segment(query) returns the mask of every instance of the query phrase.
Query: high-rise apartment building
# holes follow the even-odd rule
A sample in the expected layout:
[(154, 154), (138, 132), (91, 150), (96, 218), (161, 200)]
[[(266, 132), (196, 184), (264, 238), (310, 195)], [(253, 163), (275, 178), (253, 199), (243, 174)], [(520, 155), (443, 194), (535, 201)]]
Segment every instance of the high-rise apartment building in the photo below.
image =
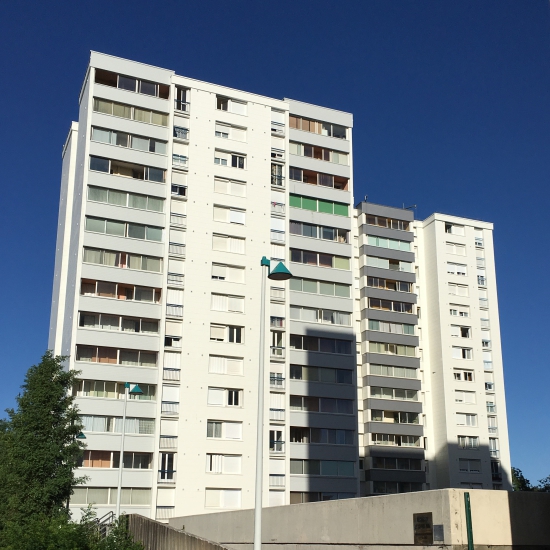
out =
[[(82, 417), (87, 446), (81, 469), (88, 482), (75, 490), (70, 503), (73, 511), (94, 502), (101, 513), (114, 509), (122, 470), (121, 510), (158, 518), (254, 506), (261, 275), (260, 258), (286, 262), (294, 277), (287, 283), (269, 281), (266, 348), (264, 506), (474, 483), (474, 458), (462, 448), (488, 423), (477, 444), (491, 447), (492, 464), (480, 464), (484, 479), (498, 481), (497, 472), (509, 470), (492, 248), (486, 245), (483, 267), (472, 249), (470, 275), (485, 266), (489, 286), (478, 285), (469, 292), (487, 292), (491, 314), (448, 324), (471, 328), (473, 364), (475, 387), (453, 376), (456, 341), (438, 309), (446, 309), (446, 229), (439, 237), (437, 221), (414, 222), (411, 211), (362, 203), (354, 210), (351, 114), (288, 99), (278, 100), (178, 76), (171, 71), (93, 52), (80, 96), (79, 121), (72, 124), (63, 152), (63, 168), (49, 348), (69, 357), (68, 367), (81, 371), (74, 392)], [(475, 414), (452, 399), (472, 386), (477, 393)], [(467, 235), (481, 229), (490, 240), (490, 224), (462, 220)], [(477, 414), (477, 424), (456, 425), (460, 415)], [(122, 434), (125, 385), (129, 385), (124, 438)], [(485, 400), (498, 414), (485, 415)], [(436, 353), (449, 342), (449, 353)]]

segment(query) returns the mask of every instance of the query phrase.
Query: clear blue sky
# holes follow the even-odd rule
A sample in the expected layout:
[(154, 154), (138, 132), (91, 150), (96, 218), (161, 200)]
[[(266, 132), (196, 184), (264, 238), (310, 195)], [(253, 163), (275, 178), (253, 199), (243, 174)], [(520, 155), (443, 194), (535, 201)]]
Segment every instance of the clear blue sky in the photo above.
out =
[(0, 275), (2, 293), (0, 410), (11, 405), (28, 366), (38, 361), (47, 346), (61, 163), (61, 151), (71, 120), (76, 119), (78, 97), (91, 49), (175, 70), (179, 74), (279, 98), (288, 97), (353, 112), (355, 121), (354, 140), (356, 197), (390, 205), (418, 204), (417, 216), (423, 218), (436, 211), (495, 222), (495, 241), (512, 460), (533, 481), (550, 474), (549, 354), (545, 352), (550, 287), (544, 281), (550, 266), (548, 241), (550, 152), (550, 13), (548, 0), (363, 0), (195, 1), (48, 1), (0, 1), (0, 90), (1, 228), (4, 265)]

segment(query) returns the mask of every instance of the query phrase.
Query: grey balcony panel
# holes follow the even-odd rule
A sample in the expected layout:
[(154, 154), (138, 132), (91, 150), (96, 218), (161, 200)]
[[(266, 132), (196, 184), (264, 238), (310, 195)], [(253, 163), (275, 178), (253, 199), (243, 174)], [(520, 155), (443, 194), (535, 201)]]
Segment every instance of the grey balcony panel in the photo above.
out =
[(414, 262), (415, 260), (414, 253), (373, 246), (365, 245), (362, 245), (359, 250), (360, 254), (365, 254), (369, 256), (398, 260), (408, 262)]
[(406, 482), (413, 482), (424, 483), (426, 479), (425, 471), (411, 470), (410, 471), (404, 470), (369, 469), (365, 471), (365, 481), (383, 481)]
[(291, 291), (290, 294), (290, 305), (319, 308), (323, 308), (353, 313), (354, 309), (354, 301), (350, 298), (344, 298), (333, 296), (328, 296), (301, 292)]
[[(376, 445), (367, 445), (365, 448), (365, 456), (375, 457), (406, 458), (424, 459), (424, 455), (425, 453), (423, 448), (405, 447), (395, 447)], [(386, 471), (385, 469), (380, 471)]]
[(308, 157), (289, 154), (288, 164), (291, 166), (304, 169), (338, 176), (347, 178), (351, 178), (351, 169), (349, 165), (343, 165), (321, 160)]
[(363, 356), (363, 363), (372, 363), (385, 365), (400, 366), (415, 368), (419, 368), (420, 364), (420, 361), (418, 357), (409, 357), (393, 355), (372, 353), (367, 352)]
[(423, 427), (422, 425), (381, 422), (365, 422), (365, 432), (374, 433), (379, 433), (400, 435), (423, 436)]
[(371, 386), (388, 387), (402, 389), (411, 389), (420, 391), (421, 387), (421, 383), (420, 379), (411, 379), (373, 375), (368, 375), (364, 377), (364, 384)]
[(160, 319), (162, 312), (162, 305), (158, 304), (136, 301), (121, 300), (96, 296), (92, 296), (80, 295), (78, 299), (78, 309), (81, 311), (86, 311), (103, 313), (117, 315), (123, 315), (133, 317), (138, 317), (152, 319)]
[(414, 212), (410, 210), (388, 206), (367, 202), (361, 202), (359, 206), (360, 213), (372, 214), (374, 215), (387, 217), (395, 219), (408, 221), (412, 222), (414, 219)]
[(296, 248), (304, 250), (308, 250), (328, 254), (332, 254), (347, 257), (352, 257), (352, 248), (351, 244), (343, 243), (339, 243), (335, 241), (331, 241), (300, 236), (290, 234), (289, 245), (292, 248)]
[(417, 315), (373, 309), (371, 308), (363, 308), (361, 311), (361, 319), (372, 319), (391, 322), (400, 323), (404, 323), (416, 325), (418, 324), (418, 319)]
[(355, 461), (357, 456), (357, 446), (351, 445), (336, 445), (314, 444), (290, 443), (290, 459), (310, 459), (333, 460)]
[(74, 367), (82, 373), (78, 376), (83, 379), (115, 381), (126, 380), (132, 380), (138, 383), (158, 384), (158, 368), (151, 368), (117, 365), (102, 363), (89, 363), (74, 361)]
[(132, 333), (128, 332), (88, 329), (78, 328), (76, 336), (76, 343), (85, 345), (100, 346), (151, 351), (159, 351), (159, 334), (149, 335), (143, 335), (139, 333)]
[(419, 341), (417, 336), (406, 335), (372, 331), (366, 330), (368, 331), (363, 331), (362, 336), (363, 340), (366, 340), (379, 342), (400, 344), (405, 345), (418, 347)]
[(289, 262), (287, 266), (291, 271), (293, 276), (297, 277), (313, 279), (331, 282), (336, 282), (351, 285), (353, 284), (353, 276), (351, 271), (305, 265), (297, 263)]
[(161, 197), (165, 198), (169, 192), (170, 188), (168, 184), (148, 181), (119, 176), (96, 172), (89, 171), (88, 176), (88, 185), (95, 185), (124, 191)]
[(289, 128), (289, 139), (296, 142), (315, 145), (321, 147), (327, 148), (343, 152), (350, 152), (350, 143), (347, 139), (335, 138), (330, 136), (326, 136), (315, 133), (292, 128)]
[[(113, 416), (122, 416), (124, 403), (124, 399), (110, 399), (87, 397), (77, 397), (76, 401), (78, 404), (79, 412), (84, 415), (89, 414)], [(149, 401), (129, 400), (127, 406), (127, 417), (134, 417), (154, 418), (156, 416), (157, 402)], [(100, 412), (98, 413), (98, 406), (100, 406)]]
[[(422, 413), (422, 403), (418, 401), (412, 401), (396, 400), (384, 399), (368, 398), (363, 401), (364, 405), (364, 409), (387, 410), (401, 412), (405, 412)], [(383, 387), (392, 387), (387, 385)]]
[(129, 208), (96, 202), (86, 202), (86, 215), (109, 219), (140, 223), (141, 224), (163, 227), (165, 224), (165, 214)]
[(398, 281), (409, 282), (414, 283), (416, 279), (415, 273), (397, 271), (368, 266), (362, 266), (360, 269), (360, 276), (368, 276), (384, 278)]
[(394, 229), (387, 228), (371, 225), (363, 224), (360, 228), (360, 233), (368, 235), (383, 237), (405, 241), (412, 242), (414, 241), (414, 233), (411, 231), (406, 231)]
[(114, 236), (84, 231), (83, 246), (111, 250), (118, 252), (123, 252), (160, 257), (164, 257), (164, 247), (163, 243)]
[(398, 292), (390, 290), (378, 289), (380, 288), (363, 287), (361, 293), (361, 297), (369, 297), (402, 302), (416, 304), (417, 300), (417, 295), (412, 293), (404, 292)]
[[(293, 207), (288, 207), (287, 212), (290, 220), (299, 221), (318, 225), (338, 228), (342, 229), (351, 230), (352, 221), (350, 217), (336, 215), (319, 212), (315, 212)], [(316, 186), (307, 186), (311, 188)]]
[(301, 321), (290, 320), (290, 334), (304, 335), (316, 337), (343, 339), (355, 342), (355, 335), (351, 327), (331, 325), (322, 323), (312, 323)]
[[(290, 180), (290, 192), (298, 194), (341, 203), (350, 204), (350, 213), (351, 215), (352, 203), (352, 197), (350, 192), (320, 185), (315, 185), (294, 180)], [(323, 162), (323, 165), (327, 163), (327, 168), (333, 166), (347, 168), (343, 165), (338, 165), (331, 163)], [(335, 173), (328, 170), (319, 169), (318, 171), (322, 173)], [(293, 156), (292, 158), (305, 158), (303, 157), (297, 157)], [(291, 166), (299, 166), (291, 163)]]
[[(120, 434), (104, 433), (99, 433), (85, 432), (87, 449), (107, 450), (120, 451)], [(153, 452), (155, 448), (156, 439), (154, 435), (145, 436), (141, 435), (126, 434), (125, 439), (125, 444), (124, 448), (125, 452)]]
[(289, 393), (293, 395), (301, 395), (306, 396), (308, 395), (320, 397), (326, 397), (348, 399), (356, 399), (356, 387), (352, 384), (338, 384), (301, 380), (297, 380), (289, 379)]
[(290, 350), (290, 364), (306, 365), (337, 368), (352, 369), (356, 368), (356, 355), (344, 355), (298, 350)]
[(342, 415), (326, 413), (321, 413), (290, 410), (289, 420), (286, 421), (289, 426), (312, 427), (338, 429), (347, 429), (357, 431), (357, 419), (356, 415)]
[(342, 492), (357, 493), (358, 487), (357, 478), (313, 476), (303, 475), (290, 475), (290, 491), (297, 491), (322, 492)]

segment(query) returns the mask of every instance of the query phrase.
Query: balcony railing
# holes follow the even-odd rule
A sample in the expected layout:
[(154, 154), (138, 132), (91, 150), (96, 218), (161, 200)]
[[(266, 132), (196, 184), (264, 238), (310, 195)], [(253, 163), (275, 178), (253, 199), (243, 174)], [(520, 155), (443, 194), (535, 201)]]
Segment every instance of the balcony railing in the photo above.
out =
[(285, 385), (285, 378), (280, 375), (271, 373), (270, 376), (270, 386), (271, 388), (280, 389), (284, 389)]
[(284, 359), (285, 357), (285, 349), (284, 347), (276, 346), (271, 346), (270, 349), (270, 354), (271, 358), (278, 359)]
[(181, 214), (171, 213), (170, 216), (170, 224), (172, 225), (185, 226), (186, 224), (186, 216)]
[(499, 458), (499, 450), (494, 449), (490, 449), (490, 454), (491, 458)]
[(483, 247), (484, 245), (484, 243), (483, 238), (477, 237), (475, 237), (475, 246), (479, 247)]
[(165, 380), (176, 381), (180, 381), (180, 377), (181, 371), (180, 369), (167, 368), (163, 368), (163, 379)]
[(493, 365), (492, 361), (484, 361), (484, 370), (488, 370), (492, 371), (493, 369)]
[(284, 176), (272, 174), (271, 177), (271, 185), (273, 186), (280, 187), (284, 187), (285, 185), (285, 180)]
[(189, 134), (189, 129), (187, 128), (175, 126), (173, 136), (177, 139), (181, 139), (188, 140)]
[(271, 316), (270, 319), (270, 327), (273, 328), (284, 328), (285, 324), (285, 318)]
[(485, 382), (485, 390), (488, 391), (494, 391), (494, 383), (492, 382)]
[(187, 197), (187, 187), (185, 186), (173, 184), (171, 186), (171, 192), (172, 196), (181, 197)]
[(176, 317), (183, 317), (183, 307), (184, 306), (180, 305), (167, 304), (166, 309), (166, 315)]
[(490, 340), (482, 340), (482, 348), (486, 348), (487, 349), (491, 347)]
[(492, 480), (495, 481), (502, 481), (502, 473), (492, 472)]
[(271, 214), (279, 215), (284, 216), (285, 214), (285, 204), (275, 202), (271, 202)]
[(270, 408), (270, 416), (269, 416), (271, 421), (277, 421), (281, 422), (285, 420), (285, 409), (282, 409)]
[(185, 244), (179, 243), (174, 243), (170, 242), (169, 245), (169, 253), (172, 254), (183, 256), (185, 255)]
[(173, 154), (172, 157), (172, 162), (174, 166), (187, 166), (188, 161), (188, 157), (183, 155)]
[(274, 134), (280, 135), (284, 135), (285, 133), (285, 126), (284, 124), (272, 121), (271, 124), (271, 132)]
[(271, 233), (271, 240), (272, 242), (283, 243), (285, 242), (285, 233), (284, 231), (274, 230), (272, 228)]
[(496, 413), (496, 405), (492, 404), (487, 404), (486, 408), (488, 413)]
[(174, 470), (159, 470), (158, 473), (158, 483), (167, 484), (167, 483), (172, 484), (176, 482), (176, 471)]
[(190, 110), (190, 103), (186, 102), (176, 99), (175, 102), (175, 109), (179, 111), (185, 112), (189, 112)]
[(482, 286), (486, 286), (486, 278), (487, 277), (478, 275), (477, 277), (478, 285)]
[(269, 486), (272, 487), (285, 487), (285, 475), (283, 474), (269, 474)]
[(157, 507), (156, 510), (156, 519), (159, 520), (164, 520), (169, 519), (175, 517), (175, 507)]
[(179, 403), (177, 402), (164, 402), (164, 400), (161, 404), (161, 413), (167, 415), (177, 415), (179, 412)]
[(285, 289), (283, 288), (271, 288), (270, 293), (270, 300), (273, 301), (277, 301), (284, 302), (285, 300)]
[(177, 444), (178, 440), (177, 436), (160, 436), (159, 444), (159, 448), (162, 449), (172, 449), (177, 448)]
[(498, 430), (499, 429), (495, 426), (489, 426), (488, 428), (488, 432), (491, 434), (496, 434)]
[(485, 258), (476, 258), (476, 265), (481, 268), (485, 267)]
[(184, 286), (184, 274), (168, 273), (167, 276), (167, 281), (169, 285), (178, 286)]
[(284, 441), (270, 441), (270, 452), (273, 453), (284, 453)]
[(488, 308), (488, 299), (486, 298), (479, 298), (479, 307), (482, 308)]

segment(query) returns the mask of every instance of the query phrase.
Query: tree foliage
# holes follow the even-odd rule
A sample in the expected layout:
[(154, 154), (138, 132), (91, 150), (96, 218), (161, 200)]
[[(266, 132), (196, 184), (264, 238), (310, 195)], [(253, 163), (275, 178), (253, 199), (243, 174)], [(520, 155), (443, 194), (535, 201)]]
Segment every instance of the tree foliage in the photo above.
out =
[(548, 492), (550, 492), (550, 476), (539, 480), (537, 485), (532, 485), (530, 481), (525, 477), (520, 469), (512, 467), (512, 483), (514, 492), (515, 491)]

